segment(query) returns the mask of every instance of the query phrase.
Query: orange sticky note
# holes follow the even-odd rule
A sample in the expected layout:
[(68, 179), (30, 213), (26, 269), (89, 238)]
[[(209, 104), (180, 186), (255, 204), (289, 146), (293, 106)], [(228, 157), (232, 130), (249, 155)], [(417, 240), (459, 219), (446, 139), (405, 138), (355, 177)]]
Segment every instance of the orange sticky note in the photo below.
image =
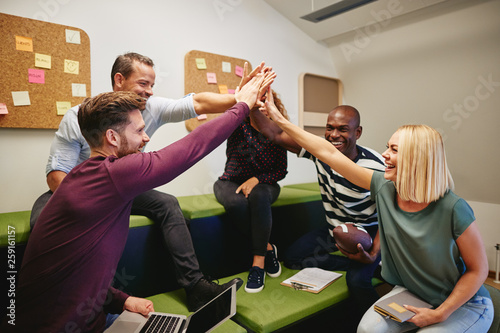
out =
[(217, 87), (219, 87), (219, 90), (220, 94), (228, 94), (228, 90), (227, 85), (221, 84)]
[(26, 51), (33, 52), (33, 43), (32, 38), (28, 37), (18, 36), (16, 36), (16, 50)]

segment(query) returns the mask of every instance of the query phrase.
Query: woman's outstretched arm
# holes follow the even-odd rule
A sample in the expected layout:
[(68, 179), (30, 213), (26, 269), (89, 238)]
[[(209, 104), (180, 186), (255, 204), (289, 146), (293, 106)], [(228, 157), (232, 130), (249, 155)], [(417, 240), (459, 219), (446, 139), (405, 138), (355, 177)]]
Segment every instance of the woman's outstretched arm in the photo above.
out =
[(371, 179), (373, 174), (373, 170), (361, 167), (343, 154), (338, 150), (328, 141), (310, 133), (289, 122), (278, 110), (275, 105), (271, 91), (269, 90), (266, 96), (265, 107), (260, 110), (269, 117), (298, 144), (309, 152), (328, 165), (334, 170), (339, 173), (345, 178), (354, 184), (365, 189), (370, 189)]

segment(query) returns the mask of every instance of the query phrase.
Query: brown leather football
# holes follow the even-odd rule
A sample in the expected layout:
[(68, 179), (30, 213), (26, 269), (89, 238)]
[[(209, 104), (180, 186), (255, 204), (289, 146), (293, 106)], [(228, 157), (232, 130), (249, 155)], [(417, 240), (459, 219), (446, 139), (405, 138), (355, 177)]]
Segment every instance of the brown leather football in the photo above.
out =
[(333, 229), (333, 236), (337, 244), (337, 246), (349, 253), (358, 253), (357, 244), (360, 243), (367, 252), (372, 246), (372, 239), (366, 230), (362, 227), (356, 224), (352, 223), (345, 223), (338, 226)]

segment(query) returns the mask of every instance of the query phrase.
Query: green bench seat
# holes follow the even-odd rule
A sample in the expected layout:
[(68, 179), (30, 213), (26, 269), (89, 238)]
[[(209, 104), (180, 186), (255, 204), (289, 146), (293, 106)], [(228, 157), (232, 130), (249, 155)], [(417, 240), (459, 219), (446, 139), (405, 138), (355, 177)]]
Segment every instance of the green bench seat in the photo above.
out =
[[(225, 209), (217, 200), (214, 194), (206, 194), (191, 196), (185, 196), (177, 197), (184, 216), (188, 219), (197, 219), (214, 216), (219, 216), (225, 214)], [(311, 191), (309, 187), (303, 189), (298, 187), (296, 188), (287, 186), (283, 186), (281, 190), (280, 194), (277, 200), (273, 203), (272, 207), (279, 207), (296, 204), (317, 201), (321, 200), (321, 196), (318, 188), (318, 192)]]
[[(233, 319), (238, 323), (254, 332), (263, 333), (275, 331), (294, 324), (317, 314), (340, 303), (348, 298), (349, 294), (345, 278), (345, 272), (339, 271), (343, 275), (329, 286), (317, 294), (312, 293), (305, 291), (301, 291), (279, 284), (299, 271), (297, 270), (288, 269), (282, 265), (282, 274), (277, 278), (266, 277), (264, 289), (258, 293), (247, 293), (241, 288), (237, 295), (237, 313)], [(240, 278), (246, 283), (248, 276), (248, 271), (232, 276), (220, 279), (220, 283), (225, 283), (236, 277)], [(373, 279), (373, 284), (378, 284), (382, 282), (377, 279)]]

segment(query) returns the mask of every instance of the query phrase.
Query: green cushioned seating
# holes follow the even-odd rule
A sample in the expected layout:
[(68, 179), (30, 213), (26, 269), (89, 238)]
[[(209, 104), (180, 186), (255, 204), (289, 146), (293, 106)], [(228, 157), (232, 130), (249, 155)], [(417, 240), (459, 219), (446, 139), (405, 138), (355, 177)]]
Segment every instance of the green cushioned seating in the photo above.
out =
[[(214, 194), (208, 194), (189, 196), (183, 196), (177, 198), (183, 213), (187, 219), (193, 219), (202, 218), (221, 215), (225, 213), (225, 209), (217, 200)], [(279, 197), (272, 206), (277, 207), (295, 204), (321, 200), (321, 196), (318, 191), (317, 193), (312, 193), (312, 191), (298, 188), (290, 188), (285, 186), (281, 190)]]
[(0, 226), (1, 230), (0, 235), (0, 247), (6, 247), (9, 245), (8, 241), (9, 231), (15, 231), (15, 239), (16, 245), (25, 244), (29, 237), (30, 231), (30, 227), (29, 222), (31, 211), (21, 211), (17, 212), (1, 213), (0, 216)]
[[(282, 265), (282, 273), (280, 277), (274, 278), (266, 277), (264, 289), (260, 292), (255, 294), (247, 293), (241, 288), (237, 295), (237, 313), (234, 317), (235, 321), (255, 332), (272, 332), (301, 320), (348, 298), (349, 294), (345, 280), (345, 272), (340, 272), (344, 275), (319, 293), (315, 294), (308, 292), (295, 290), (289, 287), (280, 285), (282, 281), (290, 277), (299, 271), (288, 269)], [(242, 278), (246, 284), (248, 276), (248, 272), (244, 272), (227, 278), (219, 279), (222, 284), (236, 277)]]
[(284, 188), (290, 188), (306, 190), (320, 192), (320, 188), (318, 183), (316, 182), (311, 182), (313, 183), (309, 183), (295, 184), (285, 185)]
[[(3, 232), (0, 232), (0, 247), (8, 247), (8, 230), (15, 230), (15, 239), (16, 245), (26, 244), (30, 234), (30, 227), (29, 222), (31, 211), (21, 211), (17, 212), (0, 213), (0, 227)], [(130, 220), (130, 228), (153, 225), (153, 221), (146, 217), (135, 215), (131, 215)], [(9, 225), (14, 228), (9, 229)]]
[[(146, 298), (153, 302), (155, 311), (160, 312), (172, 313), (176, 314), (189, 315), (190, 313), (185, 304), (186, 302), (186, 297), (185, 292), (182, 288), (177, 290), (152, 296)], [(247, 332), (244, 328), (231, 320), (228, 320), (211, 332), (218, 333), (230, 333)], [(237, 292), (237, 297), (241, 296), (241, 292)]]
[(277, 207), (315, 201), (321, 201), (321, 196), (319, 192), (315, 192), (307, 190), (300, 189), (294, 188), (283, 187), (277, 200), (273, 203), (272, 207)]
[(218, 202), (213, 193), (209, 194), (198, 195), (177, 197), (181, 208), (185, 218), (190, 219), (202, 218), (206, 217), (215, 216), (221, 215), (225, 213), (224, 207)]
[(130, 218), (129, 228), (132, 228), (145, 226), (154, 225), (154, 222), (150, 219), (144, 216), (135, 215), (131, 215)]

